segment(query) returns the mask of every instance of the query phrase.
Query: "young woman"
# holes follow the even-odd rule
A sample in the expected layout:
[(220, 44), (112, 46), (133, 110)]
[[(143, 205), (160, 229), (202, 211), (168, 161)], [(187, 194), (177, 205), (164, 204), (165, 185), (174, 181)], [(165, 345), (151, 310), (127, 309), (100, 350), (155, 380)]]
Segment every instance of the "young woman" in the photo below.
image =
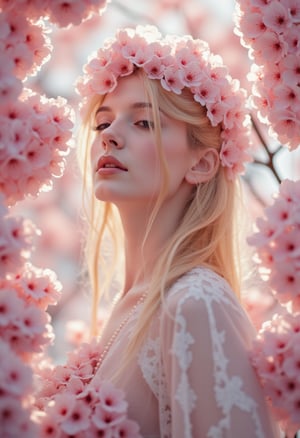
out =
[[(270, 417), (259, 383), (248, 359), (248, 352), (255, 334), (252, 326), (239, 301), (235, 221), (238, 173), (243, 170), (243, 163), (248, 160), (248, 128), (243, 93), (229, 75), (218, 57), (213, 56), (204, 42), (187, 37), (162, 37), (154, 27), (121, 30), (101, 48), (85, 68), (85, 75), (77, 85), (83, 99), (85, 136), (82, 142), (83, 157), (82, 161), (90, 207), (89, 219), (90, 231), (87, 243), (87, 253), (94, 292), (94, 308), (97, 308), (101, 290), (105, 288), (103, 274), (111, 273), (123, 262), (123, 284), (100, 339), (101, 353), (94, 379), (111, 380), (125, 392), (129, 407), (129, 416), (140, 424), (142, 437), (193, 437), (268, 438), (280, 436)], [(101, 249), (110, 237), (114, 243), (115, 253), (109, 256)], [(95, 330), (97, 317), (95, 309), (93, 316)]]

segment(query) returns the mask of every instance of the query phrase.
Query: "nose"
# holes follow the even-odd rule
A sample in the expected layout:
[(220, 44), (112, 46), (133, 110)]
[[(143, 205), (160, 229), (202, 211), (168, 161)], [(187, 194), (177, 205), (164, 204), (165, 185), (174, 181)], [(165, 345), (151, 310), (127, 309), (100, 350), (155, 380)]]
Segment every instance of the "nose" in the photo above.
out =
[(112, 127), (109, 127), (102, 132), (102, 145), (104, 150), (107, 151), (107, 150), (112, 148), (121, 149), (124, 147), (124, 141), (123, 137), (110, 129)]

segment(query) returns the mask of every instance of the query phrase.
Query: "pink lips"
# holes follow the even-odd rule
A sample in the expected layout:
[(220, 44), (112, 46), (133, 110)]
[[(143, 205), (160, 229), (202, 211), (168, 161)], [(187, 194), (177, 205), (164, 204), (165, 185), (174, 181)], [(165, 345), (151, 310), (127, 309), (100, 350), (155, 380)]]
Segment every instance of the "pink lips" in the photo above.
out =
[(128, 171), (128, 169), (119, 161), (114, 157), (112, 156), (102, 156), (98, 161), (96, 169), (96, 172), (100, 174), (111, 174), (115, 173), (119, 171)]

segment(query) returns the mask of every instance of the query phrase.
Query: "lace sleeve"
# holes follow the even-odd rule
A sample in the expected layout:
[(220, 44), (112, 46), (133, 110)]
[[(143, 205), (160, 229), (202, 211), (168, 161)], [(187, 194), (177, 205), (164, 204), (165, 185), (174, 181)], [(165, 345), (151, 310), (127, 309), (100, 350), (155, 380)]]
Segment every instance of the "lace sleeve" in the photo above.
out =
[(270, 417), (259, 384), (248, 358), (248, 350), (254, 335), (253, 329), (246, 315), (226, 282), (220, 277), (207, 269), (200, 269), (187, 275), (171, 290), (164, 307), (161, 318), (160, 336), (162, 352), (162, 367), (170, 408), (171, 417), (170, 434), (173, 438), (179, 437), (220, 438), (228, 437), (233, 438), (271, 438), (280, 436)]

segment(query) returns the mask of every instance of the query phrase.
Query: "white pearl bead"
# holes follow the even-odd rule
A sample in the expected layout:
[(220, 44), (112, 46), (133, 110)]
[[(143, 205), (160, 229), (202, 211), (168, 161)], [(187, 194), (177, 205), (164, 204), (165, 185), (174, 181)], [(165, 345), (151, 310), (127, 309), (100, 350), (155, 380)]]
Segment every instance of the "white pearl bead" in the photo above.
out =
[(139, 306), (139, 305), (143, 303), (147, 295), (145, 292), (139, 299), (136, 303), (131, 309), (127, 316), (125, 317), (117, 328), (113, 333), (111, 337), (105, 346), (98, 360), (95, 369), (94, 374), (95, 376), (108, 352), (118, 336), (122, 329), (130, 319), (133, 315)]

